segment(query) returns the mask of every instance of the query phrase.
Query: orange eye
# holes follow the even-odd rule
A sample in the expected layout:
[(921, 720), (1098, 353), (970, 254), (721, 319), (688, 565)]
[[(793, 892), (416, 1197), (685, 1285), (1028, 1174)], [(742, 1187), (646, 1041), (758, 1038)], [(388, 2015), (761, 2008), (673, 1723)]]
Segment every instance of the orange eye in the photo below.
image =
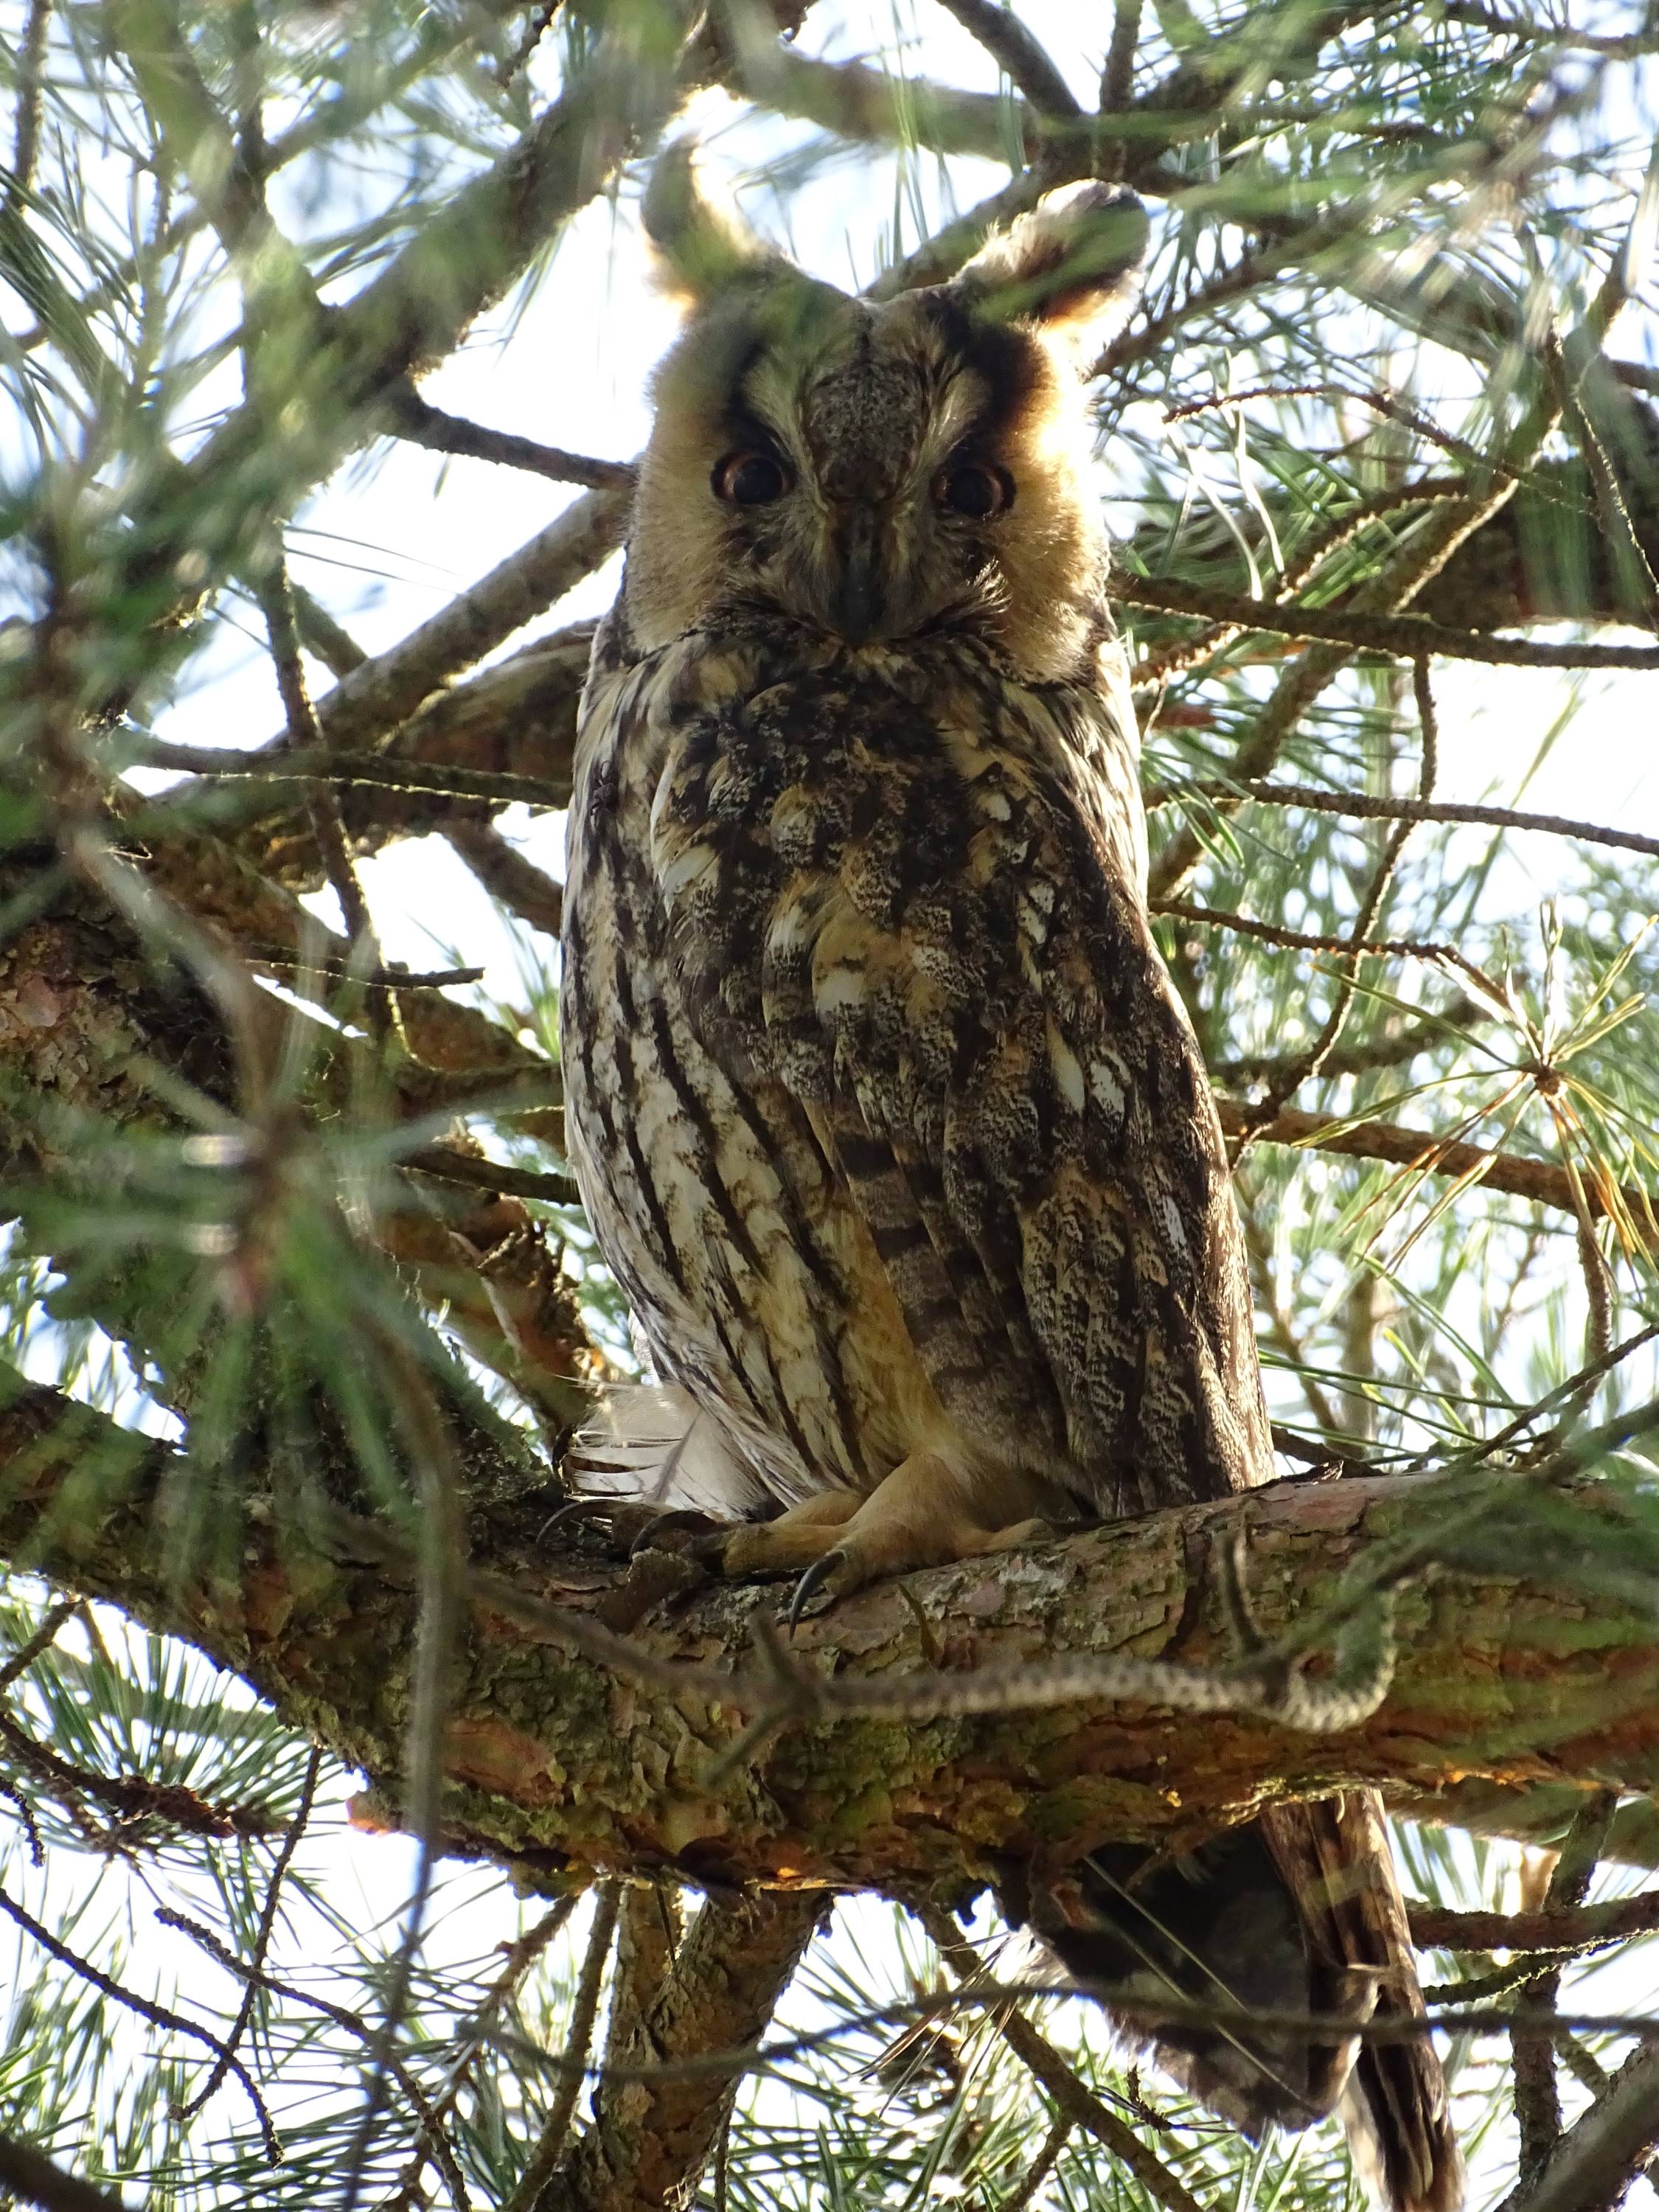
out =
[(782, 496), (789, 486), (783, 467), (771, 456), (751, 450), (740, 450), (725, 457), (714, 467), (710, 482), (717, 497), (738, 506), (755, 506), (772, 502)]
[(1013, 501), (1013, 483), (1003, 471), (984, 463), (959, 462), (948, 465), (934, 481), (933, 494), (935, 503), (943, 509), (975, 520), (987, 520), (1005, 511)]

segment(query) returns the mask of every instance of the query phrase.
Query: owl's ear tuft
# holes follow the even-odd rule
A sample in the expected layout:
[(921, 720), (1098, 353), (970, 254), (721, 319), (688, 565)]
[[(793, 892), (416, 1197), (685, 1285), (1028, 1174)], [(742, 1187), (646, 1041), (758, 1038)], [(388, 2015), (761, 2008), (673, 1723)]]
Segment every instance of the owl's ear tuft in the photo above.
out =
[(647, 234), (657, 250), (659, 275), (665, 289), (691, 307), (701, 307), (737, 281), (768, 274), (787, 266), (777, 253), (750, 229), (733, 204), (714, 195), (700, 167), (696, 142), (682, 138), (665, 148), (654, 167), (641, 210)]
[(1081, 362), (1091, 361), (1123, 328), (1139, 298), (1150, 229), (1144, 205), (1127, 188), (1089, 182), (1049, 193), (1006, 231), (992, 237), (964, 266), (950, 288), (979, 316), (1025, 323), (1073, 344)]

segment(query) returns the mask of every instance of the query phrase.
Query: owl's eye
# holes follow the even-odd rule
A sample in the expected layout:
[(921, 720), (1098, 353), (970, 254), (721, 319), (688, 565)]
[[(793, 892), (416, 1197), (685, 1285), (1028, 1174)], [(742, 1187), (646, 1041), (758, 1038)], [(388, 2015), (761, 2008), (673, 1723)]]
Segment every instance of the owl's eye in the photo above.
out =
[(769, 503), (782, 496), (788, 487), (786, 473), (780, 463), (769, 455), (751, 450), (739, 450), (726, 456), (717, 464), (711, 477), (712, 487), (719, 499), (740, 506), (754, 506)]
[(987, 520), (1006, 510), (1012, 502), (1014, 485), (1004, 471), (985, 463), (958, 462), (947, 465), (936, 478), (933, 489), (934, 502), (942, 508), (972, 520)]

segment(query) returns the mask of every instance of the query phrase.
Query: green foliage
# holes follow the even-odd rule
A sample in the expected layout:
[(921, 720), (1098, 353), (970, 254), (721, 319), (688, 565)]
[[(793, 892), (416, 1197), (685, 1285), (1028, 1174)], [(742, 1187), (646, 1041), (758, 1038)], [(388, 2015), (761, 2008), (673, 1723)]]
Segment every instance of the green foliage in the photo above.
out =
[[(411, 379), (535, 361), (537, 412), (512, 428), (562, 440), (579, 415), (629, 436), (653, 333), (634, 210), (649, 155), (683, 106), (757, 218), (838, 282), (938, 275), (1049, 179), (1121, 174), (1155, 203), (1146, 311), (1101, 367), (1102, 490), (1136, 578), (1379, 615), (1405, 607), (1488, 639), (1524, 623), (1652, 633), (1659, 596), (1659, 371), (1652, 341), (1656, 55), (1651, 10), (1453, 4), (1316, 10), (1301, 0), (1154, 6), (1107, 112), (1093, 114), (1114, 13), (1045, 0), (1013, 11), (1052, 51), (1083, 113), (1038, 113), (1012, 48), (988, 53), (932, 1), (686, 9), (675, 0), (4, 0), (0, 55), (12, 161), (0, 174), (0, 1162), (9, 1227), (0, 1269), (7, 1419), (27, 1376), (181, 1447), (161, 1492), (178, 1583), (229, 1587), (249, 1522), (373, 1508), (425, 1548), (429, 1618), (442, 1609), (445, 1485), (461, 1466), (471, 1502), (557, 1496), (556, 1461), (595, 1374), (633, 1370), (625, 1306), (560, 1177), (555, 953), (520, 871), (550, 858), (549, 813), (508, 811), (568, 788), (574, 684), (533, 667), (502, 709), (501, 647), (604, 605), (605, 530), (561, 568), (514, 551), (516, 477), (470, 457), (422, 479), (419, 543), (398, 501), (419, 443), (476, 451), (411, 413)], [(1291, 639), (1130, 606), (1163, 944), (1224, 1096), (1268, 1120), (1237, 1170), (1274, 1413), (1316, 1449), (1392, 1465), (1456, 1461), (1534, 1408), (1498, 1466), (1630, 1416), (1583, 1468), (1608, 1510), (1532, 1487), (1483, 1534), (1496, 1560), (1552, 1555), (1585, 1583), (1649, 1571), (1653, 1342), (1569, 1390), (1568, 1379), (1655, 1320), (1659, 1103), (1656, 854), (1528, 828), (1319, 811), (1245, 794), (1264, 778), (1360, 803), (1446, 796), (1653, 832), (1652, 783), (1626, 809), (1653, 680), (1435, 659), (1424, 693), (1401, 660)], [(6, 1686), (0, 1711), (0, 1884), (15, 1905), (0, 2052), (0, 2130), (147, 2207), (506, 2204), (558, 2090), (588, 1932), (584, 1906), (503, 1987), (501, 1951), (542, 1917), (500, 1877), (349, 1826), (345, 1774), (325, 1762), (301, 1835), (310, 1747), (234, 1676), (102, 1608), (77, 1608)], [(863, 1899), (813, 1948), (769, 2035), (823, 2037), (746, 2075), (702, 2207), (1149, 2206), (1154, 2198), (1082, 2130), (1066, 2133), (988, 2015), (848, 2028), (948, 1978), (914, 1922)], [(1346, 2212), (1357, 2190), (1334, 2129), (1255, 2148), (1134, 2074), (1087, 2006), (1054, 2000), (1033, 2016), (1206, 2210)], [(158, 775), (158, 739), (313, 750), (340, 728), (406, 785)], [(1428, 1825), (1401, 1831), (1411, 1889), (1448, 1908), (1513, 1909), (1524, 1874), (1513, 1846)], [(1480, 2203), (1506, 2191), (1516, 2159), (1506, 2046), (1458, 2036), (1455, 2094)], [(1439, 1172), (1431, 1140), (1468, 1141), (1559, 1174), (1544, 1199)], [(1626, 2009), (1652, 1970), (1641, 1948), (1567, 1970), (1561, 2008)], [(128, 1494), (133, 1454), (88, 1449), (59, 1510), (92, 1521)], [(0, 1666), (53, 1619), (22, 1558), (0, 1608)], [(1565, 2045), (1569, 2118), (1628, 2045), (1602, 2034)], [(437, 909), (461, 880), (449, 837), (507, 914), (462, 929)], [(1361, 1156), (1275, 1141), (1276, 1109), (1334, 1117)], [(488, 971), (474, 982), (389, 989), (391, 936), (406, 958)], [(499, 561), (521, 580), (434, 609), (452, 544), (465, 583)], [(607, 418), (577, 348), (596, 331), (618, 404)], [(438, 1689), (411, 1716), (409, 1796), (436, 1726)], [(1424, 1139), (1415, 1167), (1364, 1150), (1398, 1123)], [(429, 787), (446, 765), (476, 779), (466, 800)], [(239, 2062), (194, 2110), (233, 2032)], [(543, 473), (605, 483), (544, 447)], [(490, 1192), (489, 1164), (544, 1182)]]

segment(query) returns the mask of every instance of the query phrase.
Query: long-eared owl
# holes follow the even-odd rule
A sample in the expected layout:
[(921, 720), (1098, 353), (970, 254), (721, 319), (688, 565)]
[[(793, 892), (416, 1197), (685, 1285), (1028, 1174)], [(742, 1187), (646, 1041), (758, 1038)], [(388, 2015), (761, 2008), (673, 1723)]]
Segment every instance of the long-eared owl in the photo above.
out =
[[(564, 909), (562, 1053), (571, 1154), (595, 1232), (663, 1378), (686, 1395), (750, 1510), (718, 1543), (725, 1571), (805, 1571), (827, 1590), (1029, 1539), (1054, 1517), (1111, 1516), (1233, 1493), (1273, 1475), (1241, 1236), (1203, 1060), (1149, 927), (1136, 722), (1108, 602), (1109, 556), (1090, 479), (1081, 369), (1133, 307), (1147, 229), (1138, 202), (1100, 185), (1050, 196), (944, 283), (872, 304), (810, 279), (708, 204), (681, 149), (659, 162), (646, 218), (690, 313), (659, 376), (618, 599), (598, 635), (578, 738)], [(1252, 2131), (1342, 2110), (1382, 2193), (1397, 2207), (1448, 2212), (1461, 2188), (1439, 2065), (1425, 2039), (1369, 2042), (1355, 2033), (1369, 2015), (1422, 2009), (1377, 1801), (1352, 1794), (1273, 1811), (1179, 1862), (1108, 1844), (1056, 1887), (1008, 1877), (1003, 1901), (1091, 1983), (1334, 2021), (1321, 2039), (1270, 2023), (1160, 2029), (1159, 2061), (1219, 2112)]]

